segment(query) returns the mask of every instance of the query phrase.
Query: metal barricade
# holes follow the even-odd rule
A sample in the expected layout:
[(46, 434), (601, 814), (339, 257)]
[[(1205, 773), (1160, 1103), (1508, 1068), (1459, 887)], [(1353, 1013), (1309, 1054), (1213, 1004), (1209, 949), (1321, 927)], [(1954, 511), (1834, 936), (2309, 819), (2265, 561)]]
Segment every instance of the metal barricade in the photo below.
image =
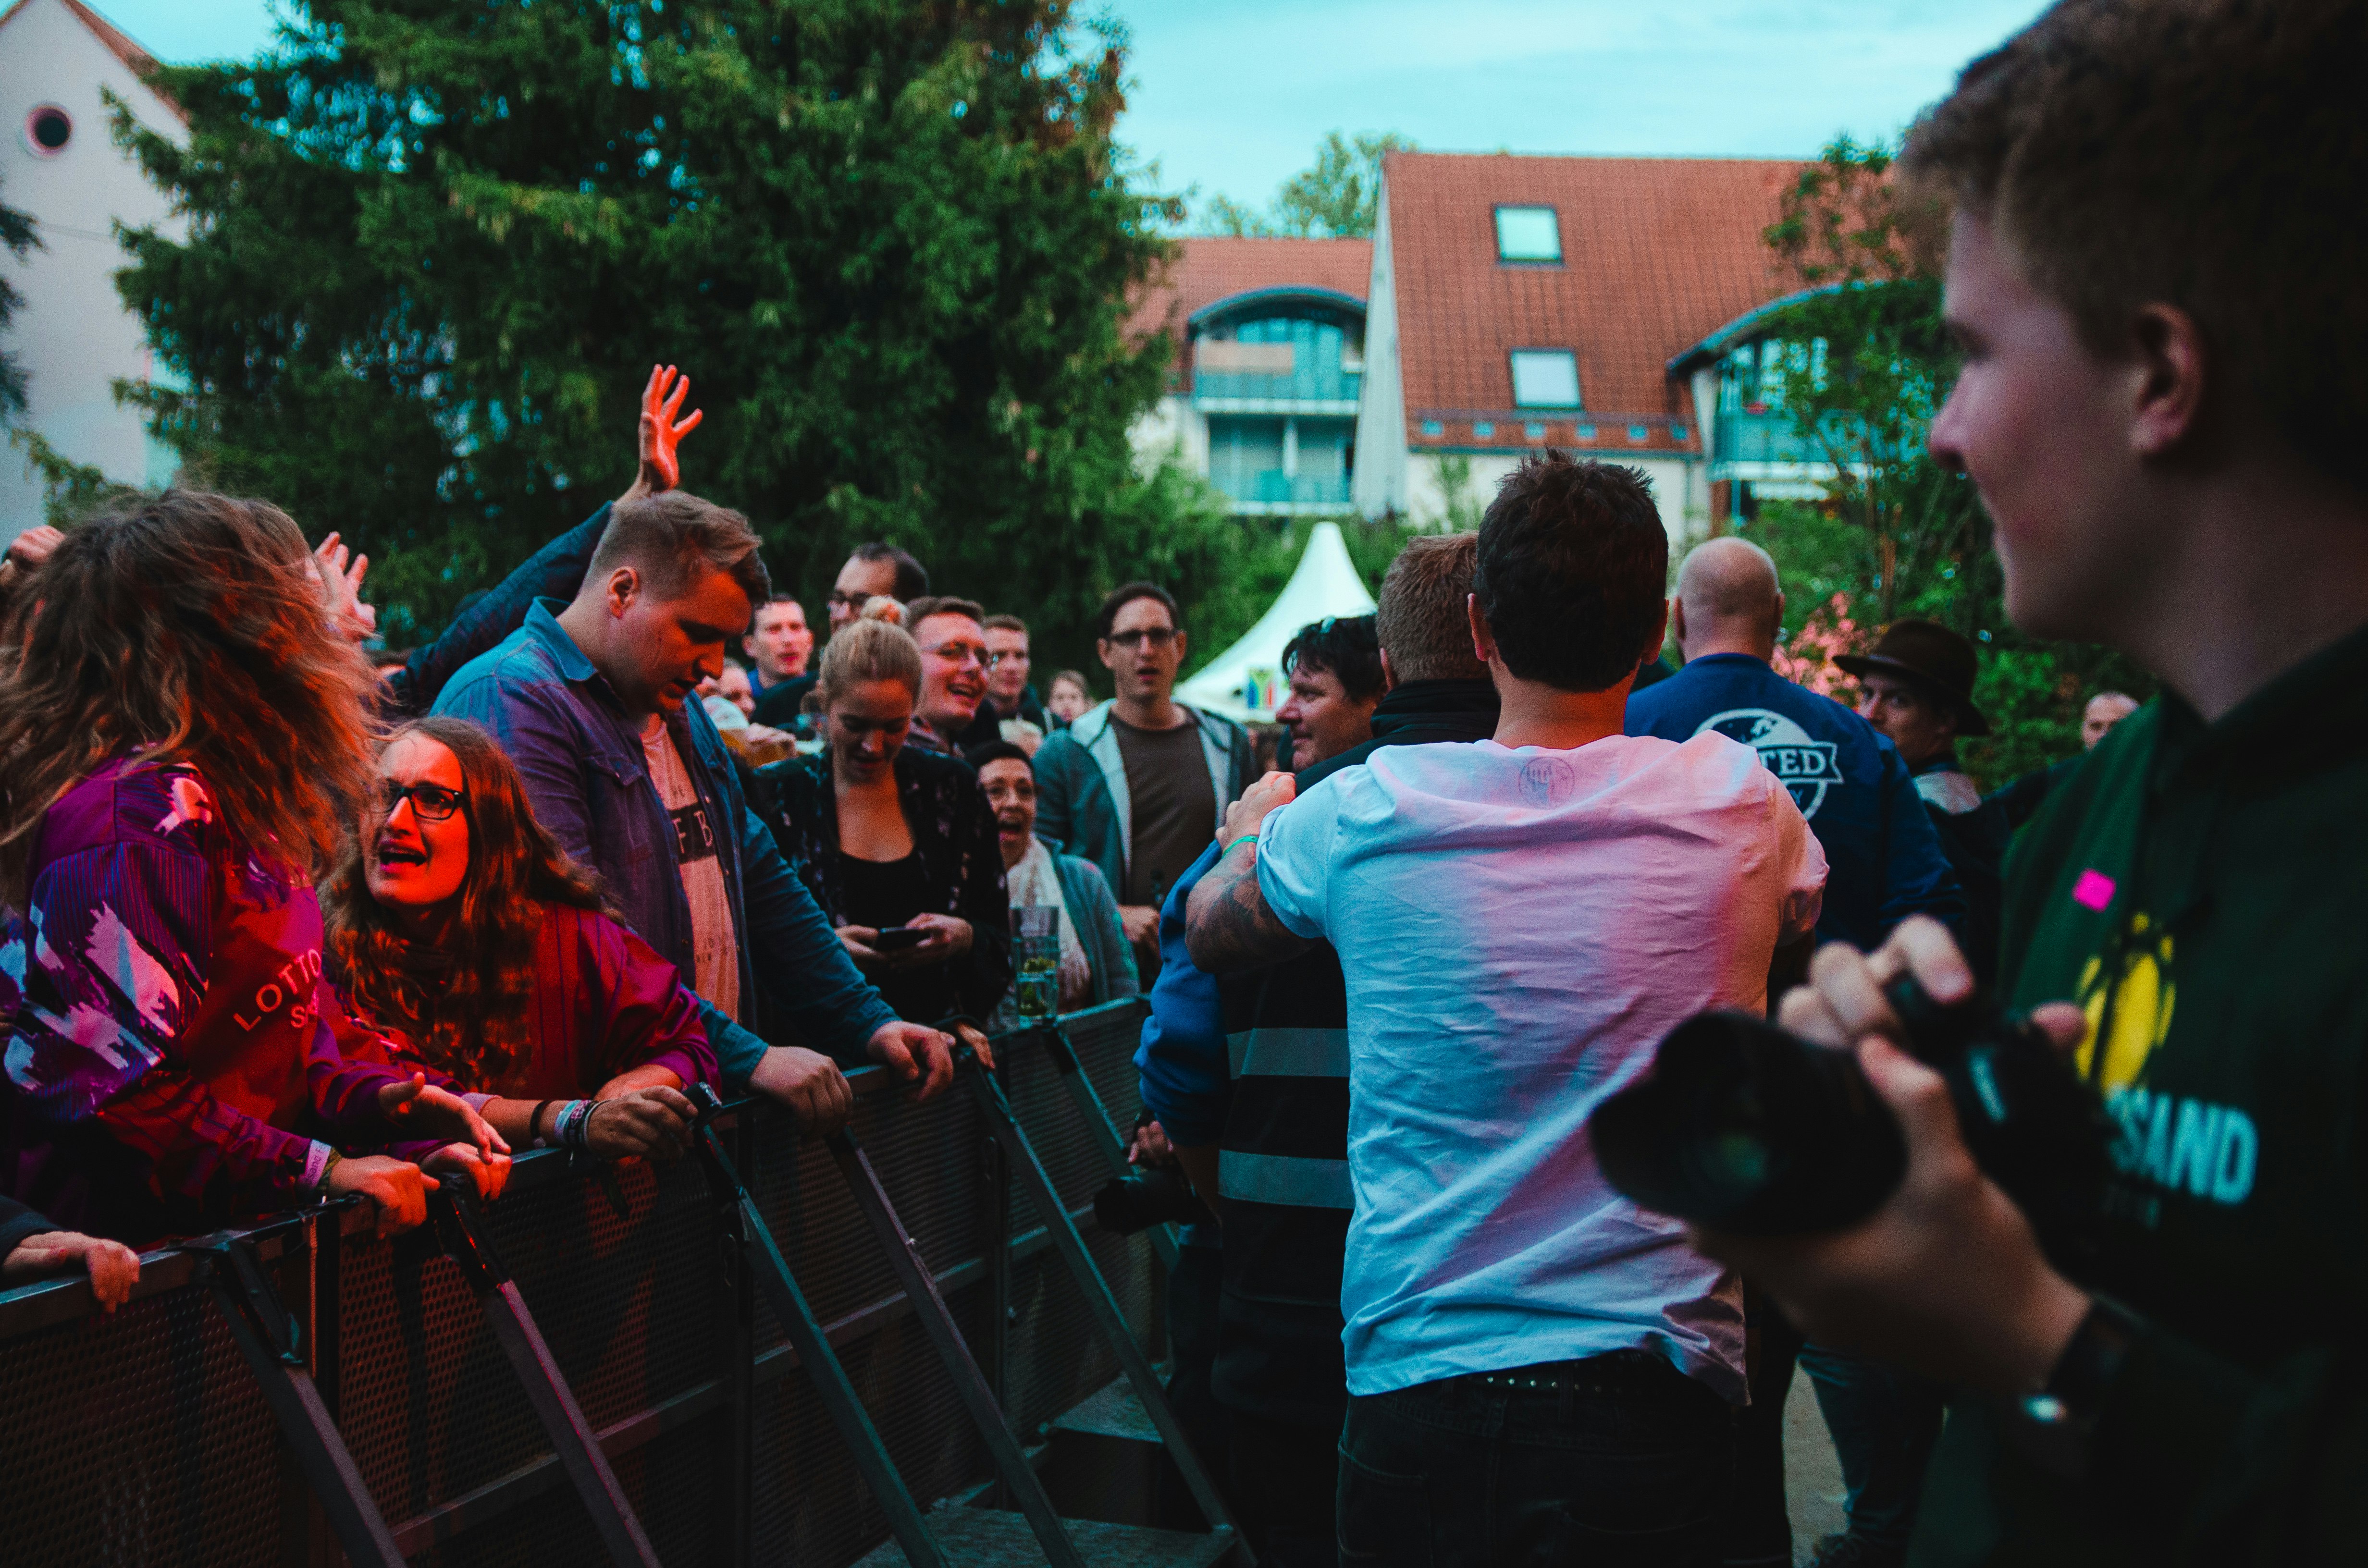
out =
[[(618, 1171), (621, 1210), (561, 1153), (522, 1155), (503, 1200), (474, 1215), (659, 1562), (847, 1565), (889, 1538), (888, 1523), (754, 1280), (697, 1161)], [(95, 1312), (86, 1283), (69, 1278), (0, 1295), (0, 1558), (13, 1564), (331, 1564), (343, 1560), (331, 1527), (226, 1316), (207, 1259), (178, 1251), (149, 1255), (135, 1298), (113, 1316)], [(242, 1243), (298, 1327), (293, 1346), (399, 1551), (413, 1562), (575, 1565), (610, 1556), (479, 1297), (433, 1227), (381, 1244), (353, 1212), (330, 1209), (275, 1221)], [(957, 1090), (914, 1107), (882, 1073), (857, 1072), (856, 1133), (965, 1342), (1023, 1438), (1116, 1377), (1120, 1364), (1093, 1335), (1090, 1310), (992, 1144), (973, 1096)], [(990, 1478), (989, 1456), (829, 1149), (796, 1135), (785, 1114), (741, 1106), (716, 1121), (719, 1137), (911, 1494), (927, 1504)], [(1162, 1338), (1150, 1244), (1095, 1229), (1089, 1202), (1107, 1168), (1043, 1051), (1011, 1051), (1001, 1082), (1144, 1349)], [(1131, 1000), (1064, 1019), (1072, 1044), (1113, 1116), (1131, 1120), (1141, 1004)]]

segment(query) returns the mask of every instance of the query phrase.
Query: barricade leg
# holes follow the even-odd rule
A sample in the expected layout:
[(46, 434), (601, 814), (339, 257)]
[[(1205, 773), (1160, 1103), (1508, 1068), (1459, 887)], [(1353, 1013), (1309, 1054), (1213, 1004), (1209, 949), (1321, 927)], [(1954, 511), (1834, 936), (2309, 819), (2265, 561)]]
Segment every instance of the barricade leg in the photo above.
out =
[(1073, 1278), (1087, 1299), (1096, 1324), (1120, 1362), (1212, 1531), (1232, 1536), (1240, 1562), (1255, 1568), (1255, 1559), (1170, 1407), (1149, 1360), (1135, 1339), (1121, 1308), (992, 1074), (965, 1053), (961, 1071), (969, 1081), (991, 1132), (1003, 1148), (1013, 1174), (1030, 1196)]
[[(1089, 1138), (1114, 1176), (1122, 1179), (1133, 1174), (1126, 1156), (1125, 1142), (1083, 1066), (1065, 1031), (1056, 1024), (1045, 1026), (1042, 1030), (1057, 1074), (1085, 1119)], [(1147, 1233), (1161, 1267), (1172, 1276), (1177, 1267), (1178, 1241), (1174, 1226), (1163, 1223), (1153, 1227)]]
[(213, 1293), (233, 1339), (255, 1373), (266, 1399), (348, 1560), (370, 1568), (403, 1568), (404, 1558), (295, 1346), (288, 1313), (243, 1239), (220, 1233), (186, 1244), (184, 1250), (203, 1256)]
[(972, 1355), (913, 1239), (896, 1213), (867, 1156), (850, 1130), (832, 1136), (827, 1142), (860, 1208), (865, 1212), (927, 1335), (1039, 1541), (1054, 1568), (1085, 1568), (1083, 1560), (1026, 1456), (1025, 1449)]
[(473, 1199), (448, 1181), (432, 1199), (444, 1245), (473, 1290), (561, 1462), (619, 1568), (659, 1568), (656, 1555), (521, 1294), (483, 1237), (473, 1212)]
[(711, 1123), (715, 1103), (712, 1092), (701, 1092), (697, 1149), (726, 1223), (766, 1300), (787, 1334), (814, 1390), (850, 1450), (858, 1470), (886, 1515), (893, 1533), (913, 1568), (945, 1568), (946, 1561), (815, 1316)]

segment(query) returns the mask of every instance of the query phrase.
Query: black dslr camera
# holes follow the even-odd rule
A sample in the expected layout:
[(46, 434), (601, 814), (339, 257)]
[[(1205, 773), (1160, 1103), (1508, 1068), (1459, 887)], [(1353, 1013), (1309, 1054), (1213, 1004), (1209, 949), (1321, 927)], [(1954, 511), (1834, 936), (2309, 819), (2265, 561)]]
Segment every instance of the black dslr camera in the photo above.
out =
[(1093, 1207), (1098, 1224), (1105, 1231), (1128, 1236), (1163, 1223), (1187, 1224), (1212, 1222), (1213, 1218), (1179, 1171), (1169, 1167), (1152, 1165), (1141, 1167), (1129, 1176), (1110, 1179), (1094, 1195)]
[[(1662, 1042), (1648, 1075), (1606, 1100), (1590, 1118), (1589, 1131), (1604, 1173), (1617, 1189), (1642, 1206), (1717, 1230), (1748, 1235), (1812, 1233), (1847, 1229), (1869, 1217), (1896, 1188), (1905, 1174), (1906, 1148), (1897, 1120), (1865, 1076), (1854, 1053), (1815, 1045), (1748, 1014), (1706, 1012), (1684, 1022)], [(2070, 1270), (2084, 1262), (2103, 1196), (2112, 1129), (2096, 1095), (2027, 1018), (2003, 1016), (1986, 993), (1951, 1007), (1938, 1005), (1912, 976), (1903, 975), (1884, 988), (1911, 1054), (1946, 1079), (1964, 1140), (1978, 1165), (2019, 1205), (2052, 1261)]]

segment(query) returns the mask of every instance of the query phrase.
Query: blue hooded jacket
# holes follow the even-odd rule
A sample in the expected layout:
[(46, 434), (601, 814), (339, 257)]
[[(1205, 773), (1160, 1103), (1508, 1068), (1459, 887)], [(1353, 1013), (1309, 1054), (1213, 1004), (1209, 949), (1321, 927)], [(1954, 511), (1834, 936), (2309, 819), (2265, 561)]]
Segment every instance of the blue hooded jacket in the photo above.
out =
[(1910, 773), (1892, 743), (1848, 707), (1780, 677), (1766, 663), (1743, 653), (1717, 653), (1689, 661), (1677, 675), (1629, 698), (1626, 733), (1682, 741), (1709, 729), (1756, 747), (1764, 764), (1786, 784), (1825, 851), (1830, 872), (1816, 937), (1819, 944), (1839, 939), (1871, 950), (1907, 915), (1922, 913), (1958, 928), (1965, 912), (1965, 897)]

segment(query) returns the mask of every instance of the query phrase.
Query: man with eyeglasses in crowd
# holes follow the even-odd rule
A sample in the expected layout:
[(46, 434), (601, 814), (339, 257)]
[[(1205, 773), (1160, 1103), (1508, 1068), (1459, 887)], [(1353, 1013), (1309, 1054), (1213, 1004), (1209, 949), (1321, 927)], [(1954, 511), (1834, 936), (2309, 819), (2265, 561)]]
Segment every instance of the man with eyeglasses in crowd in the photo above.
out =
[(1189, 645), (1171, 594), (1154, 584), (1137, 581), (1119, 587), (1104, 600), (1098, 616), (1097, 655), (1113, 674), (1116, 696), (1077, 718), (1068, 729), (1048, 738), (1036, 756), (1040, 833), (1098, 866), (1117, 893), (1127, 937), (1144, 960), (1146, 986), (1156, 971), (1159, 906), (1175, 881), (1212, 841), (1224, 812), (1245, 789), (1256, 770), (1250, 739), (1239, 723), (1174, 702), (1172, 692)]
[[(887, 597), (908, 606), (929, 593), (928, 571), (904, 549), (879, 540), (859, 544), (841, 567), (825, 604), (832, 635), (859, 617), (864, 605), (875, 597)], [(797, 727), (805, 698), (814, 683), (812, 674), (804, 674), (774, 685), (769, 677), (760, 688), (753, 720), (757, 723), (787, 731)]]
[(985, 613), (974, 601), (938, 595), (908, 602), (905, 621), (922, 653), (923, 683), (906, 743), (938, 753), (959, 756), (962, 739), (972, 726), (985, 696), (993, 659), (982, 623)]

